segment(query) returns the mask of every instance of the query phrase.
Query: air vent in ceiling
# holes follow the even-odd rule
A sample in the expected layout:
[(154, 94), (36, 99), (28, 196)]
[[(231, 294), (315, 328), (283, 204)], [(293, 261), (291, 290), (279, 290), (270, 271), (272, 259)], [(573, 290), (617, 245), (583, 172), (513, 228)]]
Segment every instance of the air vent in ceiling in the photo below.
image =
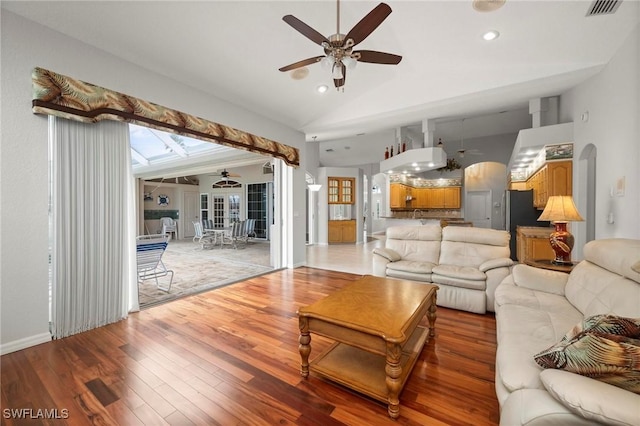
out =
[(330, 148), (329, 148), (324, 151), (328, 152), (334, 152), (334, 149)]
[(595, 0), (590, 6), (588, 12), (586, 16), (595, 16), (615, 13), (620, 4), (623, 0)]

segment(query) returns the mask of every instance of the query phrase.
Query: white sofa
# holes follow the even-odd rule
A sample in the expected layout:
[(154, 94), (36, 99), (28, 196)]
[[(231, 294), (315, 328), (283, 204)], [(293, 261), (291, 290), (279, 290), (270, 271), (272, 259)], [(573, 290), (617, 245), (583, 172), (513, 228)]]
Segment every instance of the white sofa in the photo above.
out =
[(495, 307), (497, 327), (496, 391), (501, 411), (500, 424), (505, 426), (524, 425), (583, 425), (600, 423), (622, 425), (640, 425), (640, 395), (600, 381), (558, 369), (543, 369), (533, 360), (535, 355), (558, 343), (565, 334), (584, 319), (593, 315), (607, 314), (640, 319), (640, 240), (620, 239), (604, 239), (590, 242), (584, 246), (584, 259), (569, 274), (540, 269), (520, 264), (513, 267), (512, 274), (503, 280), (495, 291)]
[(509, 233), (505, 231), (468, 227), (426, 225), (422, 226), (396, 226), (387, 228), (385, 247), (375, 249), (373, 259), (373, 275), (436, 283), (439, 288), (437, 296), (437, 305), (482, 314), (494, 309), (494, 290), (504, 278), (509, 275), (513, 262), (510, 258)]

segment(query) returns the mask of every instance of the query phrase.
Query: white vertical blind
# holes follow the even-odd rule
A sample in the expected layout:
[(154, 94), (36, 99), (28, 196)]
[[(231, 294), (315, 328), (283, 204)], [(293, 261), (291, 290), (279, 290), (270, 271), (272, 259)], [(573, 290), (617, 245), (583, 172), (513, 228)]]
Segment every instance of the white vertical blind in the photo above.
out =
[(138, 309), (135, 267), (135, 204), (128, 127), (126, 123), (111, 121), (90, 124), (51, 117), (52, 145), (52, 332), (53, 338), (60, 338), (118, 321), (126, 317), (129, 310)]

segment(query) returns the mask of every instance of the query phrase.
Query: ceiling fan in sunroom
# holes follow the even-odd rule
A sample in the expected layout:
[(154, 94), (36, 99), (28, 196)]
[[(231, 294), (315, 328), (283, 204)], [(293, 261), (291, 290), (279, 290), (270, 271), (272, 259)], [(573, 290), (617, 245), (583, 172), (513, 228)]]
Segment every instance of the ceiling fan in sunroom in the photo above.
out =
[(345, 35), (340, 32), (340, 1), (337, 0), (337, 28), (335, 34), (326, 37), (308, 25), (292, 15), (283, 16), (283, 20), (300, 33), (324, 49), (324, 55), (316, 56), (293, 63), (278, 70), (284, 72), (296, 69), (319, 62), (325, 68), (330, 70), (335, 86), (338, 90), (345, 85), (347, 69), (352, 69), (359, 62), (379, 64), (397, 65), (401, 61), (402, 56), (383, 52), (368, 50), (352, 50), (355, 46), (363, 41), (385, 20), (392, 10), (387, 4), (381, 3), (377, 6), (363, 18)]

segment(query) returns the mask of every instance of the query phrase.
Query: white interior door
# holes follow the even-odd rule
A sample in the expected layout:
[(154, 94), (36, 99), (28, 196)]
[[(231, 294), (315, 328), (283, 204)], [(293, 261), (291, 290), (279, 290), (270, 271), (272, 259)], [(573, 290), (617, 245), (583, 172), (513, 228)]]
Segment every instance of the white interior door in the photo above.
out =
[(185, 192), (183, 198), (184, 213), (182, 219), (182, 229), (180, 234), (182, 238), (192, 238), (195, 234), (193, 223), (193, 221), (199, 221), (199, 192)]
[(465, 220), (472, 222), (474, 227), (487, 228), (491, 228), (492, 202), (492, 195), (491, 190), (484, 190), (480, 191), (470, 191), (466, 192), (465, 203)]

